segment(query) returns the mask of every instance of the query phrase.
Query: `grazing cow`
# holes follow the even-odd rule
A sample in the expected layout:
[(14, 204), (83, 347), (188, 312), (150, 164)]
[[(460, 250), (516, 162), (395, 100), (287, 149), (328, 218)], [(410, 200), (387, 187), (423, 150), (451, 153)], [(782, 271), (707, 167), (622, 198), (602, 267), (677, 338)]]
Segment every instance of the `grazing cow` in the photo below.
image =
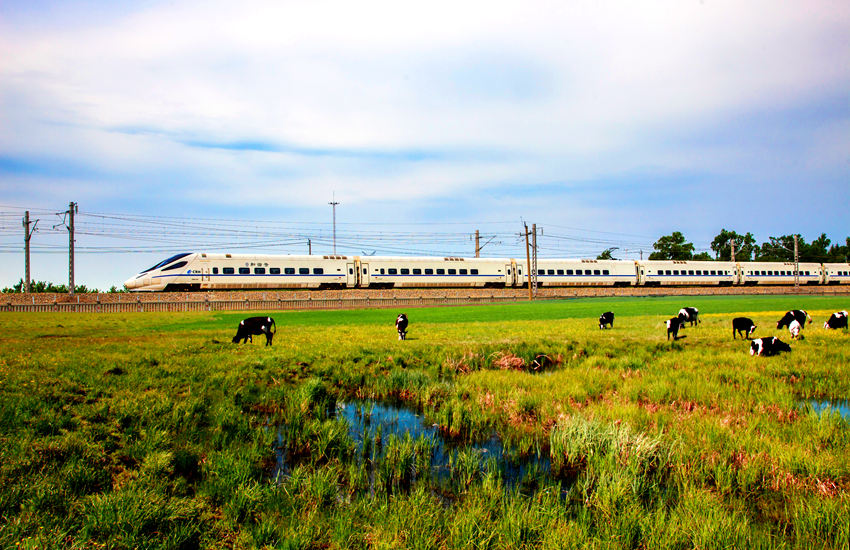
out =
[(754, 331), (757, 327), (750, 318), (742, 317), (733, 318), (732, 324), (733, 328), (733, 339), (736, 339), (736, 334), (742, 333), (742, 339), (750, 339)]
[(750, 355), (755, 356), (773, 356), (783, 351), (790, 352), (791, 348), (789, 345), (774, 337), (764, 337), (762, 338), (751, 340)]
[(403, 313), (397, 317), (395, 324), (399, 336), (399, 340), (406, 340), (406, 331), (408, 324), (408, 317)]
[(848, 311), (840, 311), (832, 314), (828, 320), (824, 324), (824, 329), (837, 329), (841, 328), (848, 329)]
[(274, 334), (276, 333), (276, 326), (274, 320), (270, 317), (251, 317), (241, 321), (238, 327), (237, 332), (232, 341), (234, 343), (253, 341), (252, 336), (255, 335), (265, 334), (267, 339), (266, 346), (271, 346)]
[(678, 316), (684, 324), (684, 322), (688, 322), (691, 327), (700, 322), (698, 317), (699, 313), (699, 309), (692, 307), (686, 307), (679, 310)]
[(670, 319), (666, 321), (667, 333), (667, 339), (669, 340), (672, 333), (674, 341), (678, 339), (678, 331), (685, 325), (681, 318), (678, 316)]
[(613, 328), (614, 317), (614, 313), (609, 311), (602, 314), (599, 318), (599, 328), (602, 329), (606, 328), (606, 325), (610, 325), (611, 328)]
[(791, 335), (792, 340), (798, 339), (802, 340), (803, 336), (800, 333), (802, 329), (802, 325), (795, 319), (789, 324), (788, 329)]
[(800, 323), (801, 327), (805, 327), (806, 321), (811, 321), (811, 318), (805, 310), (789, 310), (777, 323), (777, 329), (780, 329), (789, 326), (792, 321), (796, 320)]

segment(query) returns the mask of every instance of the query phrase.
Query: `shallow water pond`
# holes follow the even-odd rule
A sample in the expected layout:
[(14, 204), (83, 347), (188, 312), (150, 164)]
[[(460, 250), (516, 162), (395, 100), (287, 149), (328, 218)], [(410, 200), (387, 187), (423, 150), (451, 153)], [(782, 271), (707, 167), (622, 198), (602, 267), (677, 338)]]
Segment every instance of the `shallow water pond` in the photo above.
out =
[(827, 410), (837, 411), (844, 419), (850, 420), (850, 399), (826, 400), (821, 400), (813, 399), (802, 403), (808, 403), (814, 411), (820, 414)]

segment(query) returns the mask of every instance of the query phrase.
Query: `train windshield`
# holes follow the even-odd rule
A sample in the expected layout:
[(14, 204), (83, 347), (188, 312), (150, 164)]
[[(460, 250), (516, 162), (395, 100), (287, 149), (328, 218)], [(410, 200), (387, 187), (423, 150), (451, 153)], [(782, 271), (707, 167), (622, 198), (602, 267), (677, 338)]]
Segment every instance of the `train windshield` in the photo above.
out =
[(140, 274), (146, 273), (153, 270), (158, 269), (167, 265), (177, 260), (186, 256), (190, 255), (192, 253), (180, 253), (182, 254), (177, 254), (167, 259), (162, 261), (155, 265), (145, 270), (140, 272)]

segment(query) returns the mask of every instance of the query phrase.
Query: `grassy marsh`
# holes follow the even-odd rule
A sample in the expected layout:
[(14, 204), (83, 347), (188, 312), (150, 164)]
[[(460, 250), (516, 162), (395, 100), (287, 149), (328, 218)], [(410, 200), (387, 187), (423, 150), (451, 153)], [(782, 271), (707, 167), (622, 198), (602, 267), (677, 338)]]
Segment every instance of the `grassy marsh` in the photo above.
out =
[[(273, 348), (229, 343), (244, 313), (128, 314), (2, 314), (0, 325), (0, 547), (227, 548), (440, 548), (701, 547), (846, 548), (850, 543), (850, 421), (833, 410), (816, 411), (807, 400), (842, 402), (850, 396), (850, 334), (820, 328), (832, 310), (847, 309), (848, 297), (755, 297), (602, 299), (410, 310), (409, 340), (396, 341), (393, 310), (273, 313), (278, 328)], [(427, 475), (426, 461), (434, 446), (425, 439), (392, 435), (358, 446), (335, 410), (339, 401), (389, 401), (417, 411), (445, 437), (460, 445), (447, 480)], [(814, 319), (791, 353), (771, 358), (750, 358), (746, 341), (731, 339), (731, 317), (749, 315), (758, 325), (755, 336), (790, 336), (773, 328), (784, 310), (806, 308)], [(553, 474), (511, 485), (483, 454), (463, 442), (486, 440), (496, 433), (516, 456), (542, 454), (551, 459)], [(685, 339), (668, 343), (663, 322), (686, 304), (700, 308), (702, 324), (684, 330)], [(617, 314), (613, 330), (598, 330), (595, 317), (609, 309)], [(280, 452), (286, 455), (286, 469), (280, 472)]]

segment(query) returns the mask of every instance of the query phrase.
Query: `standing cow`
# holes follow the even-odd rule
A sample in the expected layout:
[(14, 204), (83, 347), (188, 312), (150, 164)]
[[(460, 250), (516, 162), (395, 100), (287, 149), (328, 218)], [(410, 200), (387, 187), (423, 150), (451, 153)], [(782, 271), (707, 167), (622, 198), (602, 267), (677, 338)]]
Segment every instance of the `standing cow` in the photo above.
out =
[(681, 318), (678, 316), (670, 319), (666, 321), (667, 333), (667, 338), (669, 341), (671, 333), (673, 336), (674, 341), (678, 339), (678, 331), (685, 325)]
[(844, 310), (833, 313), (830, 317), (824, 324), (824, 329), (838, 329), (842, 328), (847, 329), (848, 327), (848, 312)]
[(791, 347), (777, 338), (771, 336), (751, 340), (750, 355), (755, 356), (771, 356), (776, 355), (781, 351), (789, 352), (791, 351)]
[(395, 324), (398, 334), (400, 340), (405, 340), (408, 324), (408, 320), (407, 316), (402, 312), (397, 318)]
[(742, 338), (750, 339), (754, 331), (757, 327), (751, 319), (744, 317), (738, 317), (733, 319), (732, 323), (733, 329), (733, 339), (736, 339), (736, 334), (741, 334)]
[(789, 310), (777, 323), (777, 329), (788, 327), (794, 319), (800, 323), (801, 327), (805, 327), (806, 322), (812, 320), (805, 310)]
[(678, 316), (684, 324), (684, 322), (688, 322), (691, 327), (700, 322), (698, 317), (699, 313), (699, 309), (692, 307), (686, 307), (679, 310)]
[(614, 317), (614, 313), (609, 311), (602, 314), (599, 318), (599, 328), (602, 329), (606, 328), (606, 325), (610, 325), (610, 328), (613, 328)]
[(253, 342), (252, 335), (256, 335), (265, 334), (267, 339), (266, 346), (271, 346), (274, 334), (276, 333), (276, 327), (273, 318), (269, 317), (253, 317), (242, 320), (238, 327), (236, 336), (234, 336), (232, 342), (237, 343), (241, 341), (244, 343), (249, 341)]

